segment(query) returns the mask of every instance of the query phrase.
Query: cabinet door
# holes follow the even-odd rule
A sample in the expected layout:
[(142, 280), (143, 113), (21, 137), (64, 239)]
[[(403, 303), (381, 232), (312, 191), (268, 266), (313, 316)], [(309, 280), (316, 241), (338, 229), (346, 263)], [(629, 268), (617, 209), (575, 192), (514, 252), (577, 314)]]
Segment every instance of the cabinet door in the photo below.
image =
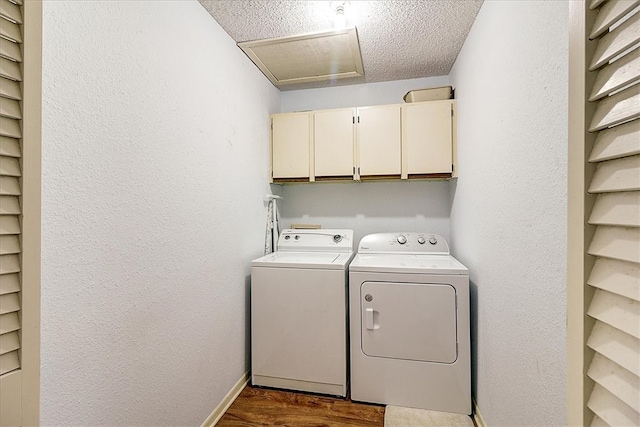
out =
[(348, 108), (315, 112), (314, 117), (315, 177), (354, 176), (354, 109)]
[(450, 102), (432, 102), (404, 106), (403, 120), (404, 126), (403, 145), (408, 174), (452, 173), (452, 106)]
[(277, 114), (272, 116), (272, 164), (273, 178), (308, 178), (310, 175), (310, 152), (312, 124), (312, 117), (311, 113), (306, 112), (300, 113)]
[(381, 175), (400, 175), (401, 171), (401, 105), (390, 105), (388, 106), (379, 106), (358, 108), (358, 121), (357, 128), (359, 171), (360, 176)]

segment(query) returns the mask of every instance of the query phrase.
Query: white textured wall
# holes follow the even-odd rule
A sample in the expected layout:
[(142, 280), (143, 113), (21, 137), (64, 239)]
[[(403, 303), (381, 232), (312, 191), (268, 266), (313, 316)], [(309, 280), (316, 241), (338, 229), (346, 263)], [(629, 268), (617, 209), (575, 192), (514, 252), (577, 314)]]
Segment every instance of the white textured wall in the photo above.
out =
[(41, 419), (43, 425), (200, 425), (248, 368), (247, 290), (250, 260), (262, 254), (265, 219), (264, 193), (268, 192), (268, 115), (279, 110), (279, 94), (197, 1), (138, 1), (106, 2), (52, 1), (44, 3), (42, 338)]
[[(450, 182), (404, 181), (382, 182), (314, 183), (277, 186), (272, 186), (275, 192), (285, 197), (278, 205), (282, 216), (282, 227), (289, 227), (291, 223), (306, 223), (321, 224), (323, 228), (346, 228), (354, 230), (356, 244), (364, 235), (379, 232), (410, 231), (425, 231), (437, 233), (448, 239), (450, 204), (449, 192)], [(281, 92), (281, 108), (283, 112), (403, 103), (403, 97), (409, 90), (450, 85), (448, 76), (366, 84)]]
[(448, 76), (433, 77), (363, 84), (291, 91), (283, 91), (281, 97), (281, 112), (287, 112), (309, 110), (341, 108), (374, 105), (403, 103), (403, 96), (411, 90), (435, 87), (450, 86), (450, 80)]
[(451, 73), (458, 101), (458, 133), (460, 176), (452, 191), (451, 229), (454, 253), (470, 270), (473, 292), (474, 389), (479, 408), (488, 426), (557, 426), (565, 424), (566, 330), (566, 242), (568, 2), (563, 1), (485, 1)]
[(317, 183), (286, 185), (280, 193), (285, 198), (277, 204), (282, 217), (281, 228), (289, 227), (292, 223), (319, 224), (324, 228), (342, 228), (353, 229), (355, 246), (361, 238), (370, 233), (406, 231), (425, 231), (439, 234), (449, 240), (450, 193), (448, 182), (404, 181), (396, 182), (337, 183)]

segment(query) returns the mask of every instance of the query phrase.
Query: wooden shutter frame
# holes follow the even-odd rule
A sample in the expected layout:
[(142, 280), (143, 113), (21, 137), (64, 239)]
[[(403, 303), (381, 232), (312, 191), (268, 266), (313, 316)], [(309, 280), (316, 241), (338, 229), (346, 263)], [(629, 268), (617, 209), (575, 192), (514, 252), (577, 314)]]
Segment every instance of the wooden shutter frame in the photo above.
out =
[(23, 284), (22, 299), (23, 312), (22, 327), (22, 361), (23, 372), (22, 395), (22, 425), (40, 425), (40, 317), (41, 306), (40, 302), (41, 288), (41, 139), (42, 115), (42, 0), (26, 0), (23, 5), (24, 20), (23, 35), (24, 39), (23, 64), (23, 140), (23, 184), (23, 233), (22, 237), (23, 253), (22, 263), (23, 267), (22, 280)]
[(588, 121), (595, 110), (595, 106), (585, 103), (589, 89), (595, 81), (596, 73), (586, 71), (596, 46), (594, 42), (587, 42), (589, 29), (593, 26), (597, 14), (587, 8), (583, 2), (570, 2), (569, 37), (569, 48), (568, 177), (568, 226), (567, 329), (567, 426), (587, 426), (590, 414), (584, 403), (593, 388), (593, 381), (586, 376), (586, 370), (590, 363), (593, 353), (586, 345), (586, 338), (594, 322), (584, 316), (594, 293), (585, 284), (595, 260), (585, 252), (585, 248), (596, 228), (588, 224), (587, 220), (596, 198), (588, 194), (587, 189), (596, 167), (586, 162), (595, 141), (595, 136), (587, 133)]
[[(601, 386), (596, 386), (588, 374), (594, 360), (597, 367), (599, 361), (597, 353), (587, 345), (595, 322), (587, 313), (595, 294), (599, 291), (592, 286), (586, 286), (597, 258), (587, 253), (597, 227), (588, 222), (598, 195), (589, 193), (589, 187), (596, 170), (596, 163), (588, 163), (598, 132), (587, 132), (597, 107), (596, 102), (587, 102), (591, 94), (599, 69), (588, 71), (599, 40), (589, 41), (590, 32), (598, 18), (597, 8), (606, 0), (570, 1), (569, 38), (569, 108), (568, 189), (568, 262), (567, 316), (567, 426), (590, 426), (595, 415), (587, 407), (587, 403), (594, 389), (596, 394), (605, 392)], [(630, 9), (620, 1), (610, 0), (602, 6), (601, 12), (607, 6), (607, 13), (613, 9)]]

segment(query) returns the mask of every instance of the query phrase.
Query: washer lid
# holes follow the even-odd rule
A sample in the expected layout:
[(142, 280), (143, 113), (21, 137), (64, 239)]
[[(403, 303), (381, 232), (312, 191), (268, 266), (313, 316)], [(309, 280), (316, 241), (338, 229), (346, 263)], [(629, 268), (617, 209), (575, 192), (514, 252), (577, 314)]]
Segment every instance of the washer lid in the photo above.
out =
[(315, 269), (340, 269), (344, 270), (353, 256), (353, 252), (345, 253), (317, 252), (289, 252), (279, 251), (264, 256), (252, 261), (252, 267), (282, 268)]
[(352, 272), (382, 272), (436, 274), (461, 275), (468, 275), (468, 269), (453, 257), (449, 255), (426, 255), (404, 254), (366, 254), (358, 253), (350, 264), (349, 269)]

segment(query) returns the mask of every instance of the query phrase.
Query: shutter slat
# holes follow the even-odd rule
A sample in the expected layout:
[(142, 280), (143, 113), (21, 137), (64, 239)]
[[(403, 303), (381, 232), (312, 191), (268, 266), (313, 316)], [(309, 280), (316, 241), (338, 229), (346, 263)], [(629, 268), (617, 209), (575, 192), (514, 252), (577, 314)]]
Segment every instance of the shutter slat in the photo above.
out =
[(0, 156), (0, 175), (7, 176), (13, 176), (17, 177), (21, 176), (21, 172), (20, 163), (17, 158)]
[(630, 191), (632, 192), (609, 193), (598, 194), (588, 222), (593, 225), (611, 225), (633, 227), (640, 227), (640, 191)]
[(18, 254), (21, 250), (19, 237), (16, 235), (0, 235), (0, 255), (14, 254)]
[(640, 302), (640, 265), (622, 261), (600, 258), (596, 260), (587, 282), (590, 286), (608, 291), (631, 299)]
[(603, 36), (599, 41), (593, 56), (589, 71), (593, 71), (604, 65), (610, 60), (634, 45), (640, 41), (640, 14), (636, 14), (631, 18), (609, 33)]
[(8, 313), (15, 312), (20, 310), (20, 304), (19, 297), (17, 293), (12, 293), (10, 294), (0, 295), (0, 315)]
[(637, 376), (640, 376), (640, 341), (630, 335), (625, 333), (602, 322), (596, 321), (587, 343), (590, 348), (612, 360)]
[(21, 90), (20, 85), (17, 81), (12, 80), (3, 78), (0, 78), (0, 96), (6, 98), (17, 100), (22, 100), (22, 94)]
[(14, 196), (0, 196), (0, 215), (17, 215), (21, 214), (21, 210), (19, 201), (18, 197)]
[(20, 234), (21, 232), (20, 222), (18, 216), (4, 215), (0, 215), (0, 235), (7, 235)]
[(631, 191), (640, 190), (640, 155), (636, 155), (619, 159), (606, 161), (599, 163), (591, 181), (588, 192), (593, 194), (598, 193), (622, 191)]
[(0, 315), (0, 335), (19, 330), (20, 328), (20, 324), (19, 317), (17, 312), (9, 313), (8, 314)]
[(0, 35), (7, 39), (11, 40), (18, 43), (22, 43), (22, 36), (20, 26), (15, 23), (5, 19), (0, 19)]
[(17, 292), (21, 291), (20, 290), (20, 279), (18, 273), (12, 273), (10, 274), (4, 274), (0, 275), (0, 295)]
[(20, 81), (22, 80), (22, 75), (19, 63), (12, 61), (2, 57), (0, 57), (0, 77), (6, 78), (11, 80)]
[(589, 159), (591, 163), (638, 154), (640, 153), (640, 120), (636, 120), (599, 132), (597, 137)]
[(598, 103), (589, 128), (589, 132), (593, 132), (617, 125), (634, 119), (640, 116), (640, 85), (634, 85), (622, 91), (603, 99)]
[(0, 255), (0, 280), (2, 280), (3, 275), (20, 272), (20, 263), (18, 255)]
[(590, 305), (588, 309), (587, 314), (593, 318), (599, 320), (635, 337), (636, 339), (640, 339), (640, 303), (618, 295), (605, 291), (597, 289)]
[(18, 62), (22, 62), (23, 58), (22, 57), (22, 53), (19, 44), (14, 43), (2, 38), (0, 38), (3, 41), (0, 44), (0, 56), (13, 61)]
[(0, 335), (0, 355), (5, 354), (9, 352), (14, 351), (20, 348), (19, 336), (18, 332), (11, 332), (11, 333)]
[(598, 226), (596, 230), (588, 250), (590, 255), (632, 262), (636, 263), (640, 263), (640, 229), (636, 228), (626, 227)]
[(0, 176), (0, 195), (6, 195), (19, 196), (21, 193), (21, 188), (19, 178), (16, 177)]
[(589, 367), (587, 375), (597, 383), (619, 398), (636, 412), (640, 412), (640, 378), (601, 355), (596, 353)]
[(18, 5), (14, 4), (7, 0), (0, 0), (0, 16), (4, 17), (12, 21), (22, 24), (22, 16), (20, 8)]
[(18, 351), (14, 351), (0, 356), (0, 376), (17, 369), (21, 366), (20, 365)]
[(593, 40), (607, 31), (613, 25), (626, 15), (630, 11), (640, 3), (640, 0), (611, 0), (601, 7), (595, 20), (589, 39)]
[(3, 137), (5, 136), (0, 136), (0, 156), (15, 157), (21, 157), (21, 150), (19, 141), (13, 138)]
[(594, 10), (608, 0), (592, 0), (589, 6), (589, 9)]
[(0, 116), (0, 136), (4, 136), (14, 138), (21, 138), (22, 136), (21, 132), (20, 123), (18, 120), (6, 118)]
[(626, 55), (621, 59), (610, 64), (600, 70), (597, 76), (590, 96), (589, 101), (595, 101), (609, 95), (609, 94), (630, 84), (640, 78), (640, 49), (636, 49), (631, 53)]
[(21, 209), (20, 205), (19, 198), (15, 196), (0, 196), (0, 215), (17, 215), (21, 214)]
[(612, 426), (630, 426), (637, 425), (638, 415), (634, 410), (604, 388), (596, 383), (593, 389), (587, 405), (593, 412), (608, 424)]
[(2, 116), (17, 119), (22, 119), (22, 114), (20, 104), (17, 100), (5, 99), (0, 99), (0, 116)]

